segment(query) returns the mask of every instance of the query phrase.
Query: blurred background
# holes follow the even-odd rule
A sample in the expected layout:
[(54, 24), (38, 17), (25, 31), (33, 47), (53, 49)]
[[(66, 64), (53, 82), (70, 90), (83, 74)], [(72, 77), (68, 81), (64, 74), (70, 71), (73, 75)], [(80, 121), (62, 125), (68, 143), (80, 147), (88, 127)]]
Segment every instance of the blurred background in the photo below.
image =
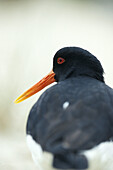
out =
[(19, 95), (38, 81), (52, 69), (52, 60), (56, 51), (61, 48), (67, 46), (78, 46), (86, 49), (95, 55), (101, 62), (105, 71), (105, 82), (113, 88), (113, 0), (66, 0), (0, 0), (0, 96), (0, 165), (0, 169), (5, 170), (36, 170), (26, 143), (26, 136), (25, 131), (28, 114), (32, 106), (44, 90), (22, 103), (16, 105), (13, 102)]

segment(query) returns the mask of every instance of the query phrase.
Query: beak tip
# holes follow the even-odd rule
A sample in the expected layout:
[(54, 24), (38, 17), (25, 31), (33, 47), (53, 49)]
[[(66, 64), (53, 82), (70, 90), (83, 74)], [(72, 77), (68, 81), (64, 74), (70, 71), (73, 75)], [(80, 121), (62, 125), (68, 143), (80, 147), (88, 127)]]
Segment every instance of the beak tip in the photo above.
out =
[(20, 103), (22, 100), (21, 101), (19, 96), (14, 102), (16, 104)]
[(13, 102), (16, 104), (19, 102), (16, 100)]

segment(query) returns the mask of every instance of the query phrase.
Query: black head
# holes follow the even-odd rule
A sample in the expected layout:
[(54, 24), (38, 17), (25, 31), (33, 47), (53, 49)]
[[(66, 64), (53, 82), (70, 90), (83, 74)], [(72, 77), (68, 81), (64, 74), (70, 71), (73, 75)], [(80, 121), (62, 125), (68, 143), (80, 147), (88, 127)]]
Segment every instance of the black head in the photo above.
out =
[(104, 73), (104, 71), (100, 62), (96, 57), (89, 52), (81, 48), (75, 47), (67, 47), (60, 49), (55, 55), (53, 61), (53, 70), (55, 74), (55, 77), (56, 81), (61, 81), (71, 77), (84, 76), (88, 76), (99, 80), (103, 82), (104, 82), (103, 71)]
[(104, 72), (100, 62), (99, 61), (96, 57), (87, 51), (83, 49), (76, 47), (66, 47), (61, 49), (55, 54), (53, 62), (53, 69), (50, 73), (37, 83), (25, 92), (15, 100), (15, 103), (18, 103), (28, 98), (34, 94), (41, 90), (48, 85), (56, 81), (61, 81), (67, 79), (71, 77), (84, 76), (88, 76), (96, 79), (100, 81), (104, 82), (103, 73)]

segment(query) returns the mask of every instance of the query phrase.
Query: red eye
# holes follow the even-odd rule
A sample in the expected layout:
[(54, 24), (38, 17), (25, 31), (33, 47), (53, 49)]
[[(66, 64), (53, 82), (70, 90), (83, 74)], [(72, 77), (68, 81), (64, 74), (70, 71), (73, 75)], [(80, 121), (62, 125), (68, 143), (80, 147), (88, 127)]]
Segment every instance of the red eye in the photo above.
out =
[(57, 59), (57, 63), (60, 64), (64, 63), (65, 61), (65, 59), (60, 57)]

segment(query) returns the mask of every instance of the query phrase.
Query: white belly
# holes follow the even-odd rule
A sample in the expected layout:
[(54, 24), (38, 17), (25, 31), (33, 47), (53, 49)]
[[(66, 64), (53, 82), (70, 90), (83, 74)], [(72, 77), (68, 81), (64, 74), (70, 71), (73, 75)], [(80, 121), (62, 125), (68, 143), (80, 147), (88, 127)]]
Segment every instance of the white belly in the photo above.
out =
[(84, 152), (84, 156), (85, 154), (87, 158), (89, 163), (89, 169), (87, 170), (113, 170), (113, 142), (111, 141), (107, 142), (104, 142), (100, 144), (92, 149)]
[(32, 137), (33, 136), (27, 135), (27, 143), (30, 150), (32, 154), (32, 157), (34, 161), (38, 168), (38, 170), (54, 170), (52, 169), (56, 170), (53, 168), (52, 167), (53, 158), (52, 154), (51, 154), (47, 152), (43, 152), (43, 151), (40, 145), (35, 142)]
[[(87, 157), (89, 166), (90, 167), (86, 170), (113, 170), (113, 142), (104, 142), (90, 150), (82, 152), (82, 154), (83, 154)], [(33, 159), (37, 166), (38, 166), (38, 170), (57, 170), (52, 166), (53, 158), (52, 154), (47, 152), (43, 152), (43, 151), (40, 145), (36, 143), (30, 135), (27, 135), (27, 143), (30, 150), (32, 154)]]

